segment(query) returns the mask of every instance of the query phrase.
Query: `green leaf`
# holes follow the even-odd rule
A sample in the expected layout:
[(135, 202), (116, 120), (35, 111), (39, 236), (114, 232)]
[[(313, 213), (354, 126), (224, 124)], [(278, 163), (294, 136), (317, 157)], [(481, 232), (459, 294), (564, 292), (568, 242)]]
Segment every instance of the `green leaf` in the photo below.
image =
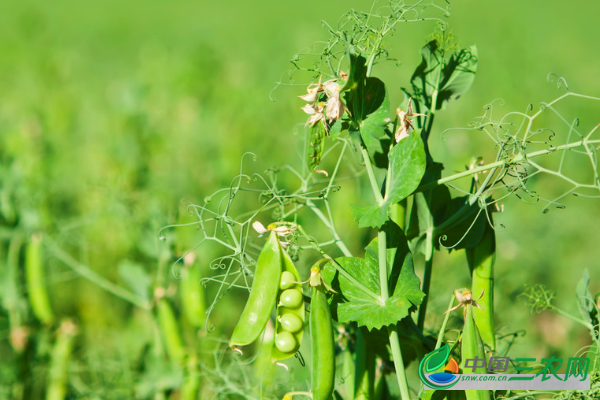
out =
[(426, 165), (426, 159), (425, 152), (420, 130), (415, 130), (408, 137), (402, 140), (390, 151), (389, 155), (391, 174), (389, 182), (387, 184), (386, 203), (397, 203), (412, 194), (419, 184), (425, 173)]
[(424, 147), (419, 130), (413, 132), (406, 138), (399, 142), (389, 153), (390, 173), (390, 178), (387, 184), (387, 192), (383, 203), (367, 207), (353, 206), (353, 214), (355, 218), (359, 223), (359, 227), (375, 227), (380, 228), (389, 218), (392, 204), (397, 203), (412, 194), (419, 185), (425, 172), (426, 162)]
[[(446, 47), (437, 40), (432, 40), (421, 49), (422, 61), (413, 74), (411, 81), (414, 93), (411, 95), (428, 108), (437, 110), (445, 108), (448, 102), (457, 99), (469, 89), (476, 75), (478, 56), (476, 46), (471, 46), (454, 53), (448, 57)], [(436, 95), (436, 105), (432, 104)]]
[(424, 295), (420, 290), (420, 282), (414, 271), (412, 256), (409, 251), (405, 237), (399, 228), (390, 228), (391, 224), (385, 226), (391, 233), (387, 251), (389, 278), (389, 291), (391, 295), (385, 303), (371, 296), (355, 283), (357, 281), (376, 294), (381, 293), (377, 252), (378, 242), (376, 238), (367, 246), (365, 259), (354, 257), (342, 257), (335, 260), (354, 280), (349, 279), (340, 273), (329, 263), (322, 271), (322, 277), (339, 293), (334, 296), (332, 306), (336, 309), (339, 322), (349, 322), (354, 321), (360, 326), (364, 326), (371, 330), (394, 324), (409, 315), (409, 311), (420, 304)]
[(350, 70), (348, 74), (348, 78), (345, 84), (341, 89), (342, 92), (354, 90), (363, 82), (366, 77), (367, 68), (366, 63), (366, 58), (358, 54), (351, 50), (348, 50), (347, 55), (349, 60)]
[(593, 319), (597, 319), (597, 314), (596, 309), (594, 306), (594, 299), (589, 289), (590, 278), (588, 269), (584, 269), (582, 277), (577, 286), (576, 290), (576, 294), (581, 314), (584, 320), (592, 325)]
[(354, 218), (359, 224), (359, 228), (372, 227), (381, 227), (388, 220), (389, 216), (389, 212), (388, 208), (382, 207), (376, 204), (372, 206), (361, 206), (351, 205), (352, 209), (352, 214)]
[(126, 260), (118, 265), (118, 272), (121, 278), (139, 298), (147, 302), (150, 302), (150, 288), (152, 281), (145, 269), (139, 264)]

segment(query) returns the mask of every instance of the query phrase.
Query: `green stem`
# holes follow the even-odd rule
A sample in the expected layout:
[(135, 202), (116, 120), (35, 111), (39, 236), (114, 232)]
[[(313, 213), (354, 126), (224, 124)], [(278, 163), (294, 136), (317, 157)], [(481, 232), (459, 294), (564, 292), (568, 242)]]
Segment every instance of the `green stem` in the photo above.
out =
[(570, 319), (575, 322), (581, 324), (590, 330), (594, 329), (593, 325), (581, 319), (576, 317), (569, 313), (551, 305), (550, 308), (554, 311), (563, 316)]
[(343, 254), (347, 257), (352, 257), (352, 254), (343, 241), (339, 235), (335, 227), (328, 219), (325, 215), (311, 200), (307, 200), (306, 204), (324, 224), (333, 236), (335, 243)]
[[(395, 325), (390, 325), (388, 329), (390, 346), (395, 367), (402, 400), (410, 400), (410, 396), (409, 392), (407, 379), (401, 351), (400, 343), (397, 331)], [(380, 230), (378, 233), (378, 257), (381, 295), (380, 300), (383, 305), (389, 297), (387, 263), (387, 236), (385, 231)], [(384, 201), (376, 181), (373, 169), (368, 152), (365, 148), (362, 148), (362, 153), (369, 178), (370, 179), (376, 201), (380, 204)]]
[(590, 140), (584, 139), (579, 141), (563, 145), (550, 149), (541, 150), (527, 154), (519, 154), (509, 160), (502, 160), (491, 163), (456, 174), (451, 175), (423, 185), (418, 187), (415, 191), (415, 193), (424, 191), (450, 182), (495, 168), (506, 166), (523, 160), (537, 157), (553, 153), (558, 151), (562, 151), (591, 144), (600, 144), (600, 139), (596, 140)]
[(398, 382), (400, 390), (402, 400), (410, 400), (410, 395), (405, 371), (398, 334), (396, 329), (396, 325), (389, 325), (388, 328), (390, 345), (391, 349)]
[(428, 302), (431, 281), (433, 261), (433, 229), (431, 228), (426, 232), (426, 236), (425, 263), (423, 285), (422, 290), (425, 295), (419, 308), (418, 323), (419, 329), (423, 330)]
[[(450, 311), (445, 314), (445, 317), (439, 333), (438, 336), (436, 344), (435, 349), (438, 349), (441, 345), (444, 337), (447, 324), (449, 320), (450, 315)], [(447, 311), (451, 309), (454, 303), (454, 295), (451, 295), (451, 298), (447, 308)]]
[(388, 279), (387, 262), (387, 254), (386, 250), (387, 246), (387, 236), (385, 231), (381, 230), (378, 233), (378, 251), (379, 275), (380, 279), (381, 301), (382, 304), (385, 304), (385, 302), (389, 297)]
[(381, 194), (380, 187), (378, 183), (374, 173), (374, 169), (370, 160), (370, 157), (366, 148), (362, 147), (362, 154), (365, 165), (371, 186), (376, 200), (378, 204), (383, 204), (383, 197)]
[(51, 240), (47, 237), (44, 241), (45, 245), (53, 252), (56, 257), (66, 265), (75, 271), (77, 274), (116, 296), (133, 304), (139, 307), (147, 310), (151, 308), (150, 305), (131, 292), (109, 281), (93, 271), (88, 267), (78, 262), (74, 259)]

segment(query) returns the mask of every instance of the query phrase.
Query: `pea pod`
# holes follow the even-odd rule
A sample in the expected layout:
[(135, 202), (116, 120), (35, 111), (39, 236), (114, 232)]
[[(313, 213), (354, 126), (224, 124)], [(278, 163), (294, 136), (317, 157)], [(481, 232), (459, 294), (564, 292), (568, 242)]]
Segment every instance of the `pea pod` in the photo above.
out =
[(36, 233), (26, 247), (25, 272), (27, 285), (27, 289), (32, 310), (37, 319), (44, 324), (49, 325), (53, 323), (54, 317), (50, 303), (47, 290), (45, 284), (45, 278), (43, 262), (41, 236)]
[(201, 375), (198, 367), (199, 363), (198, 356), (195, 354), (190, 354), (186, 367), (186, 377), (181, 390), (180, 400), (197, 400), (200, 387), (200, 379)]
[(277, 315), (275, 331), (275, 345), (272, 352), (272, 358), (274, 362), (286, 359), (294, 355), (298, 350), (302, 342), (305, 318), (305, 312), (302, 291), (302, 287), (299, 274), (287, 252), (280, 247), (283, 264), (283, 270), (280, 281), (278, 298)]
[(270, 237), (259, 255), (249, 298), (237, 324), (233, 332), (229, 343), (230, 347), (235, 349), (239, 346), (249, 345), (257, 339), (263, 331), (274, 307), (277, 297), (282, 270), (282, 264), (280, 246), (278, 241), (276, 232), (271, 231)]
[(184, 269), (180, 289), (182, 310), (185, 317), (192, 325), (198, 328), (204, 327), (206, 319), (206, 310), (203, 286), (199, 282), (201, 278), (201, 272), (197, 265), (192, 265)]
[(161, 298), (158, 302), (158, 322), (169, 357), (172, 363), (179, 366), (185, 359), (186, 351), (182, 340), (178, 323), (172, 308), (169, 302), (166, 298)]
[(335, 355), (333, 329), (331, 314), (328, 302), (322, 285), (312, 287), (312, 293), (310, 315), (310, 328), (312, 348), (312, 392), (313, 400), (329, 400), (333, 394), (335, 375)]
[(495, 257), (495, 233), (492, 227), (488, 225), (481, 241), (476, 247), (466, 249), (467, 259), (472, 276), (472, 293), (475, 298), (482, 296), (477, 302), (483, 309), (473, 309), (473, 317), (482, 338), (483, 342), (493, 350), (495, 350), (494, 309), (493, 305), (494, 267)]
[(77, 328), (75, 324), (69, 320), (65, 320), (61, 324), (57, 332), (56, 341), (52, 349), (49, 373), (47, 380), (46, 396), (46, 400), (64, 400), (67, 393), (68, 373), (69, 362), (74, 344), (74, 339), (77, 332)]
[[(472, 368), (466, 368), (466, 361), (469, 359), (485, 359), (485, 354), (482, 340), (473, 318), (473, 306), (469, 304), (465, 306), (465, 319), (461, 342), (461, 367), (463, 370), (463, 374), (486, 374), (486, 367), (480, 367), (473, 370)], [(491, 400), (490, 392), (486, 390), (465, 390), (466, 400)]]
[(306, 159), (307, 165), (309, 172), (313, 172), (320, 163), (324, 152), (325, 144), (325, 129), (321, 123), (318, 123), (310, 128), (309, 135), (307, 142), (307, 148)]

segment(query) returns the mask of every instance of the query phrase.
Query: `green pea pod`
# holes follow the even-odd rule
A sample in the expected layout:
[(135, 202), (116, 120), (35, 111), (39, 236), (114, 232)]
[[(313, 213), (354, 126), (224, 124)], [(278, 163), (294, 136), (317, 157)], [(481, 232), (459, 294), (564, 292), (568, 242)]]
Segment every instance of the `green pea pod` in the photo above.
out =
[(313, 172), (320, 163), (324, 152), (325, 144), (325, 139), (326, 133), (322, 123), (318, 122), (310, 128), (309, 135), (307, 142), (307, 146), (306, 159), (307, 165), (309, 172)]
[(495, 350), (495, 340), (494, 317), (493, 299), (494, 279), (495, 245), (495, 232), (493, 228), (488, 225), (481, 241), (476, 247), (466, 249), (467, 259), (472, 276), (472, 286), (471, 291), (474, 298), (477, 299), (480, 295), (482, 296), (477, 302), (483, 309), (473, 309), (473, 317), (482, 338), (483, 342), (493, 350)]
[(231, 337), (229, 344), (232, 348), (248, 345), (255, 341), (263, 331), (274, 307), (277, 299), (277, 295), (282, 272), (282, 261), (281, 257), (280, 246), (275, 232), (271, 231), (269, 239), (263, 248), (258, 259), (251, 290), (249, 298)]
[(45, 278), (43, 262), (41, 235), (35, 234), (27, 245), (26, 252), (25, 267), (25, 271), (27, 286), (27, 290), (32, 310), (37, 319), (44, 324), (51, 325), (54, 320), (54, 315), (50, 303), (47, 290), (45, 284)]
[[(305, 310), (302, 295), (302, 287), (299, 273), (298, 272), (287, 252), (280, 247), (280, 252), (282, 256), (283, 264), (283, 270), (280, 282), (280, 291), (278, 297), (277, 315), (275, 331), (275, 345), (272, 351), (272, 358), (274, 362), (286, 359), (294, 355), (298, 350), (302, 342), (305, 318)], [(287, 351), (281, 351), (286, 349), (282, 347), (282, 343), (289, 346), (291, 350)], [(290, 341), (290, 343), (283, 343), (281, 339)]]
[[(485, 353), (482, 340), (473, 318), (473, 306), (467, 304), (466, 308), (464, 325), (461, 342), (461, 367), (463, 371), (462, 374), (486, 374), (486, 369), (484, 366), (473, 369), (474, 368), (467, 368), (466, 364), (467, 360), (480, 359), (485, 359)], [(467, 390), (465, 393), (467, 400), (491, 400), (490, 392), (486, 390)]]
[(197, 400), (200, 386), (200, 379), (201, 375), (198, 367), (199, 363), (198, 356), (195, 354), (191, 354), (187, 362), (186, 371), (186, 377), (183, 385), (181, 390), (180, 400)]
[(199, 282), (201, 278), (201, 272), (197, 265), (193, 265), (184, 269), (180, 287), (180, 296), (183, 314), (188, 322), (192, 325), (198, 328), (204, 327), (206, 319), (206, 309), (204, 293), (204, 288)]
[(69, 361), (72, 353), (74, 339), (77, 332), (77, 326), (72, 322), (67, 320), (62, 322), (57, 332), (56, 341), (51, 351), (51, 357), (49, 373), (47, 380), (46, 395), (45, 400), (64, 400), (67, 392), (68, 374)]
[(374, 392), (375, 376), (375, 355), (373, 351), (368, 348), (367, 341), (365, 337), (367, 333), (364, 331), (359, 329), (357, 333), (356, 350), (356, 361), (354, 391), (354, 400), (368, 400), (372, 398)]
[(161, 298), (158, 302), (158, 319), (159, 325), (169, 358), (173, 364), (180, 365), (184, 360), (186, 353), (182, 340), (179, 327), (174, 313), (169, 301), (165, 298)]
[(349, 347), (349, 341), (347, 338), (343, 343), (343, 348), (340, 355), (342, 367), (341, 375), (343, 380), (343, 386), (342, 398), (347, 399), (354, 399), (355, 387), (355, 363), (353, 353)]
[(328, 302), (322, 285), (313, 287), (312, 293), (309, 324), (310, 322), (310, 327), (312, 350), (312, 390), (313, 400), (329, 400), (333, 394), (335, 377), (335, 355), (333, 329), (332, 318)]

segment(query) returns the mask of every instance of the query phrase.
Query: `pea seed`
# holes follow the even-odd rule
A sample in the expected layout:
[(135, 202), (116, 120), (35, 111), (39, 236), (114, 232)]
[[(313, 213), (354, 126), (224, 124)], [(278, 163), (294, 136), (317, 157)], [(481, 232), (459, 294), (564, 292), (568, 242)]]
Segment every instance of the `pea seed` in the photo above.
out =
[(297, 343), (295, 337), (291, 333), (286, 331), (283, 331), (275, 336), (275, 344), (277, 349), (283, 353), (292, 353), (296, 349)]
[(280, 299), (280, 304), (286, 307), (291, 308), (297, 308), (302, 305), (303, 300), (302, 291), (295, 289), (289, 289), (282, 292)]
[(303, 322), (300, 317), (295, 314), (291, 313), (287, 313), (282, 315), (279, 322), (283, 330), (294, 333), (300, 331), (303, 327)]
[(296, 280), (294, 276), (291, 272), (287, 271), (283, 271), (280, 283), (280, 288), (281, 290), (285, 290), (290, 288), (296, 284), (295, 281)]

